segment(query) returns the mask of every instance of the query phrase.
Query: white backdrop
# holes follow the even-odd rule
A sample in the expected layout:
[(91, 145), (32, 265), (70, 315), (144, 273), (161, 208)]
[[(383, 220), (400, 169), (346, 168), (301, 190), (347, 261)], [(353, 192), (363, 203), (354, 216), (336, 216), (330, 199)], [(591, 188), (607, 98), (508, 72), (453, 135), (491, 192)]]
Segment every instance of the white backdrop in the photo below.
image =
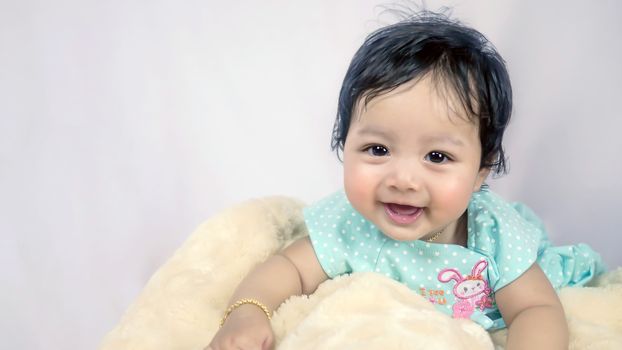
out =
[[(2, 271), (0, 338), (5, 349), (94, 349), (148, 279), (200, 222), (228, 206), (251, 197), (280, 194), (313, 201), (341, 186), (341, 165), (328, 148), (339, 86), (350, 59), (365, 35), (389, 18), (379, 16), (378, 0), (306, 1), (156, 1), (0, 0), (0, 259)], [(487, 34), (507, 60), (515, 91), (515, 110), (506, 145), (511, 167), (510, 174), (489, 184), (508, 199), (525, 201), (544, 219), (556, 244), (585, 241), (601, 252), (610, 266), (622, 265), (620, 232), (617, 223), (622, 200), (621, 176), (622, 124), (620, 101), (622, 94), (622, 4), (617, 1), (428, 1), (428, 7), (435, 10), (442, 4), (456, 6), (453, 14)]]

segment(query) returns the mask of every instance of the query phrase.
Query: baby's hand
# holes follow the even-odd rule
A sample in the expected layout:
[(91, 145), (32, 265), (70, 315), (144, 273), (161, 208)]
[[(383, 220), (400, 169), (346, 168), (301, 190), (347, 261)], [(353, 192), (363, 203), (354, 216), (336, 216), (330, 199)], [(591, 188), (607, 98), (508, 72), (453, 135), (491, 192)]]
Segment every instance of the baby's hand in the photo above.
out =
[(264, 350), (273, 349), (274, 341), (274, 334), (272, 330), (270, 322), (263, 311), (259, 308), (253, 305), (242, 305), (230, 314), (223, 326), (216, 334), (208, 346), (205, 350), (213, 350), (244, 349), (255, 350), (259, 349)]

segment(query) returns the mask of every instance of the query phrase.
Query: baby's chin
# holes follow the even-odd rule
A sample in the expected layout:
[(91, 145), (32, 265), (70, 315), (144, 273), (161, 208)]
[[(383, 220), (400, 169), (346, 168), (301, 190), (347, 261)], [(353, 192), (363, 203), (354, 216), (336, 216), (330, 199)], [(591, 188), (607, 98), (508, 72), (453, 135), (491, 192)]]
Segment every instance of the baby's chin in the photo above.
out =
[(384, 230), (382, 226), (378, 226), (383, 234), (388, 237), (396, 241), (413, 241), (421, 239), (425, 236), (425, 233), (416, 232), (419, 230), (413, 230), (412, 228), (404, 227), (391, 227)]

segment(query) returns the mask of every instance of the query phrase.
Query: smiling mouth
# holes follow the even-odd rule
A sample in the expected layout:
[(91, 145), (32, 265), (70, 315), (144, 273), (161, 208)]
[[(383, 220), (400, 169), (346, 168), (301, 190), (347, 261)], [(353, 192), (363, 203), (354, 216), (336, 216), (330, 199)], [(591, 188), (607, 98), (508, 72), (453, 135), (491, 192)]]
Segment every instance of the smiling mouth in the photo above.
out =
[(385, 211), (388, 217), (395, 223), (403, 225), (410, 224), (416, 221), (419, 217), (423, 211), (423, 208), (407, 205), (398, 204), (394, 203), (383, 203)]

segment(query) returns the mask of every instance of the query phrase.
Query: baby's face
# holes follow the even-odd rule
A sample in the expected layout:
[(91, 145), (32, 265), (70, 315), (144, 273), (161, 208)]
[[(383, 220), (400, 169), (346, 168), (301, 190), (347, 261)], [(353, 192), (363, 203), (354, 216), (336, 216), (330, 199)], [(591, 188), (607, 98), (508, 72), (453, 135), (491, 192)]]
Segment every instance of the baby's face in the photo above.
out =
[(478, 134), (478, 127), (463, 114), (459, 104), (454, 103), (438, 93), (430, 78), (424, 78), (415, 84), (408, 83), (387, 94), (374, 98), (364, 108), (359, 108), (352, 118), (344, 149), (344, 184), (347, 197), (356, 210), (373, 223), (386, 235), (396, 240), (415, 240), (430, 237), (433, 233), (444, 230), (437, 242), (454, 243), (457, 221), (465, 211), (472, 193), (478, 190), (488, 174), (488, 170), (480, 170), (481, 147)]

